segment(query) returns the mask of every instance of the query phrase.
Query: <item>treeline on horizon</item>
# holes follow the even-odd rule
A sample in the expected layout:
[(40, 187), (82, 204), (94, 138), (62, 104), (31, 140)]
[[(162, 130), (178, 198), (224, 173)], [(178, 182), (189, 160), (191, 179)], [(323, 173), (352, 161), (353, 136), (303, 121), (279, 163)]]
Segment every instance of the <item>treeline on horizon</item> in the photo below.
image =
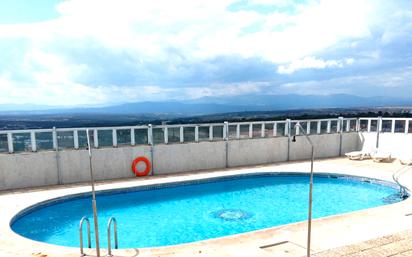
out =
[(121, 115), (86, 114), (72, 115), (34, 115), (0, 116), (0, 130), (34, 129), (59, 128), (90, 127), (132, 126), (137, 125), (145, 125), (149, 124), (158, 125), (163, 123), (172, 124), (214, 123), (221, 123), (225, 121), (232, 122), (264, 121), (294, 119), (298, 120), (309, 119), (321, 119), (343, 117), (347, 118), (368, 117), (397, 117), (412, 118), (411, 111), (400, 110), (388, 111), (364, 111), (348, 110), (342, 111), (321, 109), (323, 110), (301, 110), (279, 111), (249, 112), (216, 114), (190, 117), (172, 117), (168, 119), (168, 115)]
[(370, 111), (366, 112), (330, 113), (320, 113), (310, 114), (306, 113), (300, 114), (294, 113), (282, 114), (274, 116), (272, 112), (251, 112), (239, 114), (239, 113), (231, 114), (234, 116), (230, 117), (229, 114), (223, 115), (226, 117), (218, 117), (222, 115), (212, 115), (196, 117), (186, 118), (178, 118), (167, 124), (197, 123), (212, 123), (214, 122), (219, 123), (227, 121), (230, 122), (237, 122), (260, 121), (285, 120), (288, 119), (304, 120), (315, 119), (323, 119), (343, 117), (347, 118), (370, 117), (376, 117), (399, 118), (399, 117), (406, 118), (412, 118), (412, 113), (403, 111), (392, 112), (386, 111)]

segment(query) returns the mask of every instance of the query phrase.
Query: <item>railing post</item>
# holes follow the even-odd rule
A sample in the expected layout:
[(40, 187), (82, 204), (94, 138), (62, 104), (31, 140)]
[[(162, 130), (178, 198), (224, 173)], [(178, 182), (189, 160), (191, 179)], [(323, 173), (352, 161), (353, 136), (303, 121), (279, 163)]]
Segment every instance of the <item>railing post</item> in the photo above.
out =
[(337, 131), (335, 132), (339, 133), (343, 132), (343, 117), (338, 117), (337, 127)]
[(8, 149), (9, 153), (13, 153), (14, 152), (13, 141), (12, 133), (8, 132), (10, 133), (7, 133), (7, 137)]
[(74, 147), (75, 149), (79, 149), (79, 141), (78, 134), (78, 130), (74, 130), (73, 133), (73, 139)]
[(149, 145), (153, 145), (154, 144), (153, 135), (153, 129), (152, 124), (149, 124), (148, 127), (148, 131), (147, 129), (148, 135), (148, 143)]
[(213, 125), (210, 125), (209, 128), (209, 141), (213, 141), (214, 134), (213, 131)]
[(331, 133), (331, 120), (328, 120), (327, 123), (327, 133)]
[(117, 137), (117, 131), (116, 129), (112, 129), (112, 135), (113, 147), (117, 147), (118, 146)]
[(261, 137), (264, 138), (265, 136), (265, 123), (262, 123), (261, 128)]
[(383, 121), (382, 116), (379, 116), (378, 119), (378, 124), (379, 122), (378, 127), (378, 131), (381, 132), (382, 132)]
[(240, 139), (240, 124), (237, 124), (236, 127), (236, 138), (239, 139)]
[(317, 134), (321, 134), (321, 121), (317, 121)]
[(405, 134), (408, 134), (409, 132), (409, 124), (410, 120), (408, 119), (406, 120), (405, 121)]
[(53, 141), (53, 146), (55, 150), (56, 163), (57, 169), (57, 180), (58, 184), (62, 184), (61, 172), (60, 161), (59, 147), (58, 143), (58, 139), (57, 134), (56, 127), (53, 127), (52, 137)]
[(350, 132), (350, 126), (351, 120), (349, 119), (347, 119), (346, 126), (346, 132)]
[(164, 143), (167, 144), (168, 144), (168, 129), (167, 125), (164, 125)]
[(57, 137), (56, 127), (53, 127), (52, 137), (53, 145), (53, 149), (57, 151), (58, 149), (57, 150), (58, 146)]
[[(300, 133), (300, 126), (296, 126), (295, 129), (295, 135), (299, 135)], [(299, 122), (296, 123), (301, 124)]]
[(392, 122), (391, 126), (392, 124), (391, 129), (391, 133), (395, 133), (395, 126), (396, 120), (394, 119), (391, 120)]
[(360, 120), (358, 117), (356, 120), (356, 132), (360, 132), (361, 128), (360, 130)]
[(223, 138), (226, 142), (227, 141), (229, 136), (228, 129), (229, 125), (228, 127), (228, 123), (226, 120), (224, 123), (223, 130), (223, 134), (222, 132), (223, 136)]
[(367, 126), (367, 131), (368, 133), (371, 132), (371, 119), (366, 120), (368, 121)]
[[(199, 127), (197, 124), (195, 127), (195, 142), (199, 142)], [(209, 140), (210, 138), (210, 127), (209, 129)]]
[(135, 128), (131, 128), (130, 132), (131, 146), (135, 146), (136, 145), (135, 134)]
[(33, 131), (30, 132), (31, 144), (32, 152), (36, 152), (37, 150), (36, 139), (35, 132)]
[(382, 127), (382, 118), (380, 115), (378, 118), (377, 124), (378, 123), (377, 127), (376, 148), (379, 148), (380, 140), (380, 135)]
[(305, 124), (307, 124), (306, 133), (307, 135), (311, 134), (311, 121), (309, 121)]
[(94, 147), (97, 148), (99, 147), (98, 138), (98, 131), (99, 130), (95, 129), (93, 131), (93, 137)]
[(155, 174), (155, 167), (154, 150), (154, 145), (153, 132), (153, 128), (152, 124), (148, 124), (147, 132), (148, 144), (150, 147), (150, 156), (152, 164), (152, 169), (151, 176), (154, 176)]
[(180, 143), (184, 143), (184, 128), (182, 125), (179, 129), (179, 135)]
[(249, 126), (249, 138), (253, 138), (253, 123), (250, 123)]
[(291, 120), (290, 119), (286, 119), (285, 125), (285, 129), (284, 134), (285, 136), (289, 136), (290, 132), (290, 124)]
[(273, 125), (273, 137), (276, 137), (277, 135), (277, 122), (274, 122)]
[(224, 123), (223, 132), (223, 136), (225, 143), (225, 167), (228, 168), (229, 164), (229, 124), (226, 120)]
[(291, 160), (290, 159), (290, 150), (291, 136), (290, 131), (291, 133), (291, 120), (289, 119), (287, 119), (285, 125), (285, 133), (288, 138), (287, 153), (287, 161)]
[(339, 156), (342, 156), (343, 139), (343, 117), (339, 117), (338, 119), (338, 123), (337, 128), (339, 135)]

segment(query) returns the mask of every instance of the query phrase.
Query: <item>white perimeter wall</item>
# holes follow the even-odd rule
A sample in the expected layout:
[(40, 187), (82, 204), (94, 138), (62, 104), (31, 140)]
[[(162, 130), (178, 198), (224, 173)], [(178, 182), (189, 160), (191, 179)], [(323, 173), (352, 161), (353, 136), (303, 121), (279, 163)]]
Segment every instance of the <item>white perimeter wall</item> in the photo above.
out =
[[(154, 174), (166, 174), (190, 171), (272, 163), (293, 160), (310, 159), (310, 148), (304, 136), (297, 136), (296, 142), (289, 142), (287, 137), (234, 140), (227, 142), (222, 141), (175, 144), (148, 146), (128, 146), (116, 148), (109, 148), (93, 149), (93, 168), (96, 180), (104, 180), (120, 178), (135, 177), (131, 170), (131, 162), (138, 156), (144, 156), (152, 162)], [(0, 190), (40, 186), (86, 182), (90, 180), (88, 155), (86, 150), (67, 150), (58, 152), (50, 151), (31, 153), (0, 154)], [(358, 150), (363, 146), (362, 142), (370, 143), (372, 139), (366, 134), (366, 140), (361, 141), (362, 134), (354, 133), (345, 133), (341, 135), (337, 134), (311, 135), (311, 139), (315, 145), (315, 158), (336, 157), (350, 151)], [(391, 142), (383, 136), (382, 141)], [(412, 136), (408, 137), (412, 143)], [(405, 142), (400, 137), (399, 141)]]

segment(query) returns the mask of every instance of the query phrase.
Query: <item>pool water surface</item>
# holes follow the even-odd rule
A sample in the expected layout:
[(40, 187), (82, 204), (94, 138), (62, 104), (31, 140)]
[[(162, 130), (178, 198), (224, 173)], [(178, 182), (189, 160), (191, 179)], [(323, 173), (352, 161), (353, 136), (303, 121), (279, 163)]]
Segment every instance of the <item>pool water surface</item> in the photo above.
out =
[[(215, 179), (203, 182), (199, 181), (182, 185), (167, 185), (150, 188), (98, 193), (97, 198), (100, 243), (103, 248), (107, 246), (106, 231), (108, 219), (113, 216), (118, 221), (119, 248), (132, 248), (165, 246), (191, 242), (236, 234), (307, 220), (309, 176), (305, 174), (255, 174)], [(81, 197), (73, 197), (35, 208), (17, 217), (11, 224), (13, 231), (30, 239), (63, 246), (79, 247), (79, 221), (84, 215), (90, 218), (93, 240), (94, 236), (91, 201), (89, 194)], [(401, 201), (396, 186), (375, 181), (364, 181), (358, 178), (327, 176), (315, 176), (313, 196), (313, 217), (317, 218), (375, 207)], [(84, 229), (86, 236), (86, 225)]]

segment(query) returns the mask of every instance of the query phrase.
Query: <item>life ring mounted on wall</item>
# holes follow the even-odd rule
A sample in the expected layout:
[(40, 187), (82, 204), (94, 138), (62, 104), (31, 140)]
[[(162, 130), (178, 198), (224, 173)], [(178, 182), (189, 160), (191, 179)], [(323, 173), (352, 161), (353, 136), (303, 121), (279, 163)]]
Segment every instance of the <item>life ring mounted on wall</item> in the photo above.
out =
[[(135, 158), (133, 162), (132, 163), (132, 170), (135, 175), (140, 177), (141, 176), (147, 176), (150, 172), (151, 168), (151, 164), (149, 160), (145, 157), (141, 157), (143, 156)], [(143, 171), (139, 171), (137, 167), (137, 164), (140, 162), (144, 162), (146, 166), (146, 167)]]

